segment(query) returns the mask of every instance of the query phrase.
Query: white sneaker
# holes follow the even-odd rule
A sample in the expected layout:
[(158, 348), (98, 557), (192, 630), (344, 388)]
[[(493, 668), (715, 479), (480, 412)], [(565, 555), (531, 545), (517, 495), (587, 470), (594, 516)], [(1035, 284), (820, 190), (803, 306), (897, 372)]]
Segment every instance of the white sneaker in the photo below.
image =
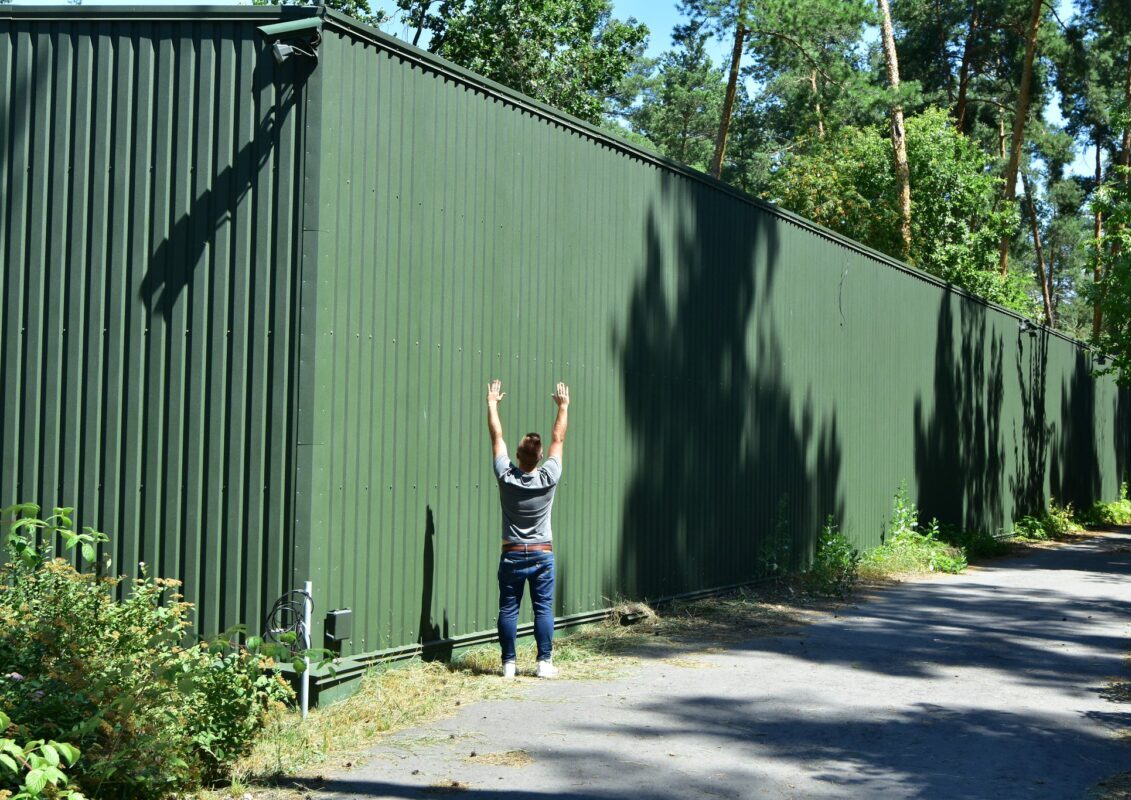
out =
[(553, 678), (557, 676), (559, 672), (557, 668), (553, 666), (551, 661), (540, 661), (537, 662), (537, 677), (542, 678)]
[(503, 663), (503, 677), (510, 679), (516, 677), (516, 663), (512, 661), (508, 661)]

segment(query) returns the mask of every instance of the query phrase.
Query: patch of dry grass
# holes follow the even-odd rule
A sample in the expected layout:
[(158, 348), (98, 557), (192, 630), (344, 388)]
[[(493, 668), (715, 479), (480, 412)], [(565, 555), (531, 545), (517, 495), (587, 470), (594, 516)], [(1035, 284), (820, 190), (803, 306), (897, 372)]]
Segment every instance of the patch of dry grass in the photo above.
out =
[(269, 719), (264, 734), (251, 755), (238, 763), (232, 773), (236, 785), (275, 779), (282, 776), (310, 773), (310, 769), (323, 766), (342, 767), (350, 765), (358, 755), (390, 732), (418, 725), (453, 714), (463, 705), (478, 700), (503, 697), (514, 694), (514, 687), (499, 680), (452, 668), (443, 663), (414, 661), (404, 665), (375, 670), (363, 677), (356, 693), (343, 701), (312, 710), (305, 721), (293, 710), (279, 712)]
[(1111, 702), (1122, 703), (1131, 703), (1131, 682), (1126, 681), (1112, 680), (1098, 692), (1100, 697)]
[(716, 669), (718, 665), (701, 659), (683, 656), (674, 656), (663, 659), (663, 662), (672, 666), (685, 669)]
[(1126, 772), (1108, 777), (1090, 789), (1086, 795), (1087, 800), (1131, 800), (1131, 772)]
[(524, 767), (534, 763), (535, 759), (525, 750), (513, 750), (511, 751), (477, 754), (473, 752), (466, 760), (472, 763), (494, 766), (517, 767)]
[(446, 780), (434, 782), (428, 787), (424, 791), (429, 794), (434, 794), (441, 795), (465, 792), (471, 788), (468, 783), (452, 779), (446, 779)]

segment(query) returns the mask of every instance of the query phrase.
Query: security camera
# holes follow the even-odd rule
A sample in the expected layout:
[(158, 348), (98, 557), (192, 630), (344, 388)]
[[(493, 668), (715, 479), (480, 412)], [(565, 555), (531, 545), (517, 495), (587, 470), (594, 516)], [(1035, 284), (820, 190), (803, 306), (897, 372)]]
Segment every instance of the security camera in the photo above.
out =
[(272, 51), (277, 63), (282, 64), (296, 52), (294, 46), (276, 40), (272, 47)]

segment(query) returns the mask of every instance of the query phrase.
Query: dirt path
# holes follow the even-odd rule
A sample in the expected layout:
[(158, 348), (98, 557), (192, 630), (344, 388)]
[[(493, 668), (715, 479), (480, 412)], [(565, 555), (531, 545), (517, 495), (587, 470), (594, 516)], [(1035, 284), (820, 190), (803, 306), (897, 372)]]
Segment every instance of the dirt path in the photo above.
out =
[(428, 728), (404, 731), (375, 749), (365, 765), (337, 775), (313, 795), (321, 800), (356, 798), (429, 798), (443, 795), (504, 800), (543, 798), (929, 798), (1080, 798), (1102, 778), (1131, 770), (1131, 746), (1116, 735), (1131, 724), (1127, 654), (1131, 629), (1131, 534), (1111, 534), (996, 562), (958, 576), (900, 584), (796, 631), (690, 656), (650, 659), (624, 679), (613, 682), (533, 682), (521, 700), (480, 703)]

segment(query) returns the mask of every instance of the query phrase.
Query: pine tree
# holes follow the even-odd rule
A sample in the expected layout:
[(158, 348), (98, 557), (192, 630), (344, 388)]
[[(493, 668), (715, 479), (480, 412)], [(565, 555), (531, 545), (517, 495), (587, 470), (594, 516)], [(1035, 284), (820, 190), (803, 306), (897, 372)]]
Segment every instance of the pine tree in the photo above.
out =
[(656, 75), (644, 86), (641, 102), (628, 115), (633, 130), (642, 135), (665, 156), (705, 171), (708, 167), (714, 151), (714, 142), (725, 89), (722, 70), (715, 68), (706, 52), (705, 43), (708, 37), (702, 19), (675, 27), (672, 37), (675, 47), (658, 58)]

